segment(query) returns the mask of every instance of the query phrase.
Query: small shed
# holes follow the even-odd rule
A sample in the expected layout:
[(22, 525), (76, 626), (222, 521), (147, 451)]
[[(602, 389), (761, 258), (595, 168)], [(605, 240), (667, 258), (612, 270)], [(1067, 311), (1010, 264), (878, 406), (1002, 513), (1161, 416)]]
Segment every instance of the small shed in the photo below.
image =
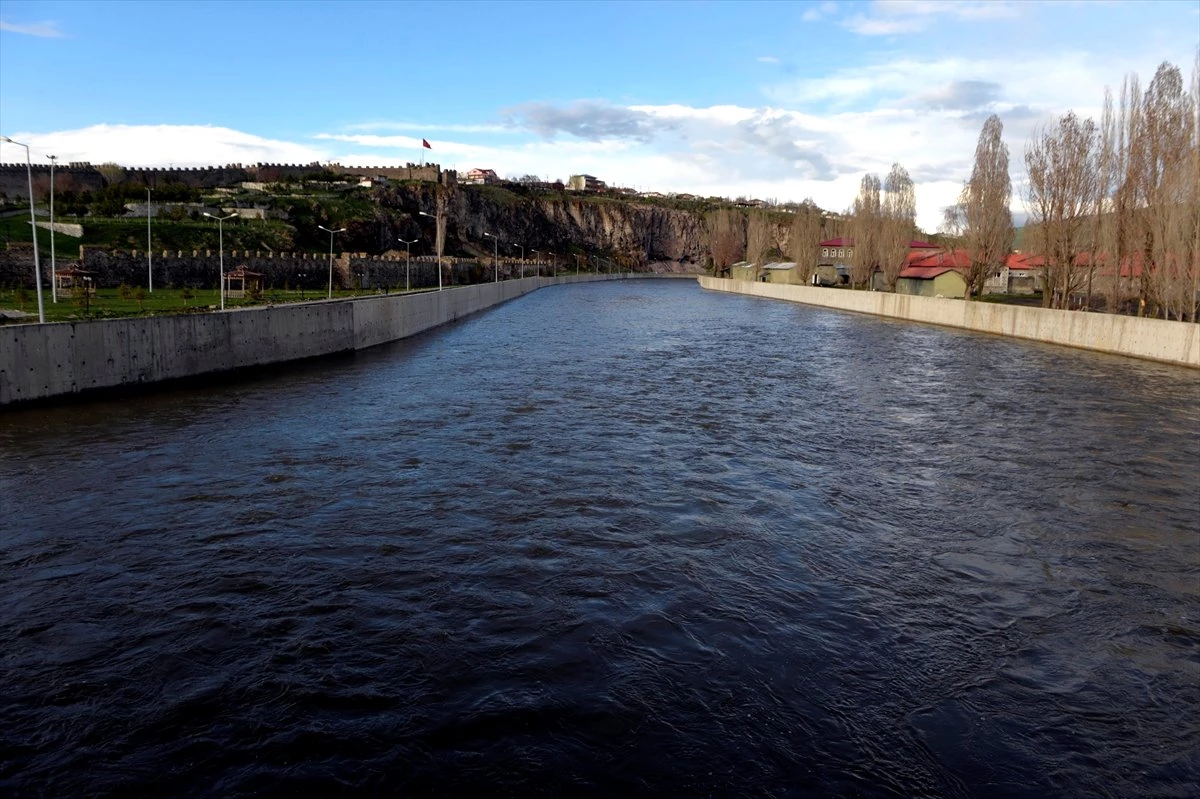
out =
[(248, 295), (260, 294), (263, 288), (264, 274), (250, 271), (244, 264), (225, 274), (225, 293), (227, 297), (238, 298), (243, 298)]
[(819, 264), (812, 274), (811, 281), (813, 285), (828, 287), (838, 285), (844, 285), (849, 283), (849, 269), (841, 264)]
[(774, 262), (764, 265), (766, 282), (780, 284), (799, 285), (804, 283), (798, 265), (794, 262)]
[(755, 282), (759, 279), (759, 275), (761, 271), (758, 265), (754, 263), (746, 261), (741, 261), (731, 265), (730, 270), (730, 275), (731, 279)]
[(64, 291), (86, 288), (91, 294), (95, 293), (94, 277), (95, 273), (83, 269), (77, 265), (73, 265), (66, 268), (55, 271), (54, 276), (57, 290)]
[(910, 266), (901, 271), (896, 286), (896, 293), (932, 297), (964, 298), (966, 290), (966, 281), (962, 274), (951, 266), (934, 266), (924, 267)]

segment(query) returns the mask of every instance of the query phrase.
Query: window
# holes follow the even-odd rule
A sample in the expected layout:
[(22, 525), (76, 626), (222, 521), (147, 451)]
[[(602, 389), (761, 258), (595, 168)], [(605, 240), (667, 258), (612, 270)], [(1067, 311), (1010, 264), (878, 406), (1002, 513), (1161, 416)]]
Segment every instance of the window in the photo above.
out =
[(837, 255), (840, 259), (840, 257), (844, 257), (844, 250), (840, 248), (837, 251)]
[(829, 248), (823, 248), (822, 251), (822, 256), (824, 257), (828, 257), (829, 255)]

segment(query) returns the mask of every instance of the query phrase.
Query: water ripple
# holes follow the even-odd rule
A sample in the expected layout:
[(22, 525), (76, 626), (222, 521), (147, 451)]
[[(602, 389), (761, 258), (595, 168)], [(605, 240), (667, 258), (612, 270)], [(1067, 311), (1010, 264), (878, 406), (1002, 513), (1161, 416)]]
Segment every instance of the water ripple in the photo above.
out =
[(692, 284), (646, 282), (547, 289), (413, 340), (231, 384), (78, 407), (6, 412), (0, 420), (0, 793), (22, 796), (385, 794), (800, 796), (1193, 796), (1200, 777), (1200, 468), (1200, 384), (1193, 372), (1134, 361), (698, 290)]

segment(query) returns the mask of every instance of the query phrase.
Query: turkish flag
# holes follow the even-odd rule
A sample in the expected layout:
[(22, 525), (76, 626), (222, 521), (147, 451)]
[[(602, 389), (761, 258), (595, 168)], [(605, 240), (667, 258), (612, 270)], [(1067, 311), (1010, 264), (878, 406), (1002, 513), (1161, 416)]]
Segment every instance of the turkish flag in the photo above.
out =
[(422, 139), (422, 145), (423, 147), (428, 149), (432, 149), (431, 145), (430, 144), (426, 139)]

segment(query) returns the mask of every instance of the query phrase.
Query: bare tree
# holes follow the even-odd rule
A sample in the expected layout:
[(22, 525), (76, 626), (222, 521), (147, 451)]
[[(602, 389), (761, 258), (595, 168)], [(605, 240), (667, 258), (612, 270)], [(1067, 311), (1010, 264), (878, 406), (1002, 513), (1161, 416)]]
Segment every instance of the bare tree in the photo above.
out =
[(909, 174), (900, 164), (894, 163), (884, 183), (882, 202), (882, 215), (878, 255), (878, 263), (882, 271), (887, 291), (894, 291), (899, 274), (904, 268), (912, 239), (916, 229), (915, 221), (916, 207), (914, 184)]
[(742, 225), (742, 217), (729, 209), (721, 209), (709, 214), (707, 221), (711, 256), (715, 276), (720, 276), (734, 263), (742, 258), (745, 247), (744, 229)]
[(811, 200), (807, 200), (795, 211), (789, 235), (788, 248), (791, 258), (795, 262), (804, 282), (809, 284), (812, 275), (818, 266), (818, 257), (819, 243), (822, 239), (822, 212)]
[(1071, 111), (1053, 125), (1037, 132), (1026, 148), (1025, 159), (1029, 182), (1028, 203), (1032, 221), (1039, 227), (1036, 246), (1045, 260), (1043, 306), (1067, 308), (1072, 293), (1080, 288), (1077, 256), (1085, 235), (1084, 226), (1094, 211), (1097, 153), (1095, 123), (1090, 119), (1081, 120)]
[(881, 182), (875, 174), (867, 174), (862, 178), (859, 195), (855, 200), (852, 208), (848, 227), (853, 243), (853, 253), (851, 261), (851, 279), (852, 287), (867, 283), (874, 268), (880, 261), (880, 230), (882, 219), (881, 194)]
[(1141, 230), (1143, 271), (1146, 288), (1155, 305), (1155, 312), (1166, 318), (1182, 319), (1193, 312), (1194, 302), (1192, 273), (1194, 266), (1186, 256), (1191, 247), (1197, 177), (1194, 170), (1194, 149), (1198, 146), (1195, 136), (1195, 100), (1185, 88), (1180, 70), (1165, 61), (1158, 69), (1143, 98), (1143, 146), (1137, 149), (1142, 162), (1138, 171), (1142, 184), (1139, 193), (1144, 202), (1145, 223)]
[(762, 267), (767, 251), (773, 247), (773, 239), (770, 220), (765, 212), (754, 210), (748, 215), (746, 254), (746, 259)]
[(985, 121), (977, 143), (973, 170), (961, 193), (957, 210), (960, 214), (963, 240), (969, 259), (965, 299), (982, 294), (988, 274), (1002, 266), (1011, 250), (1014, 232), (1011, 211), (1011, 182), (1008, 163), (1008, 149), (1002, 140), (1003, 126), (998, 116), (993, 114)]

